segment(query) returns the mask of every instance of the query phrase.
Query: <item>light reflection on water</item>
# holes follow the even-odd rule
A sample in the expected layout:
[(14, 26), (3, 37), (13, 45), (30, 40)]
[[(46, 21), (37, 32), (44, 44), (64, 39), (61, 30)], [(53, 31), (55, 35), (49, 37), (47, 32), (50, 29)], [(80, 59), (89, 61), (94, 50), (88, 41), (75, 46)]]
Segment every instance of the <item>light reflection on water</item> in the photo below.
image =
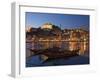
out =
[(87, 41), (79, 41), (81, 42), (77, 41), (40, 41), (36, 43), (35, 42), (35, 47), (38, 49), (45, 49), (55, 47), (59, 47), (63, 49), (72, 50), (80, 49), (79, 50), (79, 54), (82, 55), (86, 55), (84, 54), (88, 55), (89, 53), (89, 42)]

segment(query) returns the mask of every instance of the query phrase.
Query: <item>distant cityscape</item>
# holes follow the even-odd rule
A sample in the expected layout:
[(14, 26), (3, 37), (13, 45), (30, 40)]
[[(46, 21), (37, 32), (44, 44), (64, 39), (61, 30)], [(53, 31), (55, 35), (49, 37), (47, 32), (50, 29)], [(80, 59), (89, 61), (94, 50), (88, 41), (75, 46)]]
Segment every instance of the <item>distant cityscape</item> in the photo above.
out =
[(35, 48), (40, 49), (46, 49), (50, 48), (57, 47), (65, 49), (73, 50), (80, 49), (80, 50), (79, 54), (83, 55), (85, 52), (83, 51), (89, 51), (89, 30), (87, 30), (83, 28), (84, 26), (79, 28), (69, 29), (67, 29), (67, 27), (64, 29), (61, 28), (61, 26), (58, 26), (51, 23), (44, 23), (41, 27), (37, 28), (31, 27), (26, 27), (26, 34), (27, 36), (29, 32), (32, 36), (35, 36), (35, 41), (34, 41), (36, 45), (39, 45)]

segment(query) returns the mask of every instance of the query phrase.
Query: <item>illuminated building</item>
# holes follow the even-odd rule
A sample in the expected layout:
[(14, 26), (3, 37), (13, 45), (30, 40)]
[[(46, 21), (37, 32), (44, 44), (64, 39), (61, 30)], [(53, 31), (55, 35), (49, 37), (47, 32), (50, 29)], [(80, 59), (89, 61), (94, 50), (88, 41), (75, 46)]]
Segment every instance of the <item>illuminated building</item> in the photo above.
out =
[(52, 29), (52, 26), (54, 26), (50, 23), (46, 23), (42, 25), (41, 29)]

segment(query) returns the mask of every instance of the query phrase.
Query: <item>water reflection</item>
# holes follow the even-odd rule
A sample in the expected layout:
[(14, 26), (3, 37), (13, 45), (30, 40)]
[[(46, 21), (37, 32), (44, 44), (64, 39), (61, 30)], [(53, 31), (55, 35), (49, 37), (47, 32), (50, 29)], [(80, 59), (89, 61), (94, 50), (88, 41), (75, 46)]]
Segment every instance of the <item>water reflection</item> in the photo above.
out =
[(43, 41), (39, 41), (35, 43), (35, 48), (38, 49), (45, 49), (55, 47), (59, 47), (63, 49), (72, 50), (80, 49), (79, 50), (79, 54), (82, 55), (86, 55), (84, 54), (88, 55), (89, 53), (89, 42), (87, 41), (64, 41), (50, 40), (41, 40)]

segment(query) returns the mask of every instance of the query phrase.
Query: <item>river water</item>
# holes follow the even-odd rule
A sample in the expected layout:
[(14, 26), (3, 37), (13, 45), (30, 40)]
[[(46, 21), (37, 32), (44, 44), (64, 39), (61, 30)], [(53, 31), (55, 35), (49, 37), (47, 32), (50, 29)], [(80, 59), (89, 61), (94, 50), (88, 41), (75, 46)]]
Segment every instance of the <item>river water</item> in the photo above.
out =
[(45, 49), (55, 47), (59, 47), (63, 49), (72, 50), (80, 49), (79, 50), (79, 56), (72, 57), (68, 59), (66, 58), (54, 59), (45, 61), (44, 63), (44, 61), (40, 59), (40, 55), (35, 55), (31, 57), (26, 59), (26, 67), (30, 67), (45, 66), (52, 66), (67, 65), (76, 65), (89, 64), (90, 63), (89, 60), (89, 42), (87, 41), (79, 41), (81, 42), (75, 41), (61, 41), (63, 42), (59, 41), (38, 41), (40, 42), (35, 42), (34, 45), (36, 49)]
[(82, 55), (88, 54), (87, 55), (89, 54), (89, 42), (87, 41), (83, 41), (77, 42), (79, 41), (41, 41), (36, 43), (35, 44), (35, 48), (38, 49), (44, 49), (56, 47), (59, 47), (63, 49), (70, 50), (74, 50), (79, 49), (79, 54)]

